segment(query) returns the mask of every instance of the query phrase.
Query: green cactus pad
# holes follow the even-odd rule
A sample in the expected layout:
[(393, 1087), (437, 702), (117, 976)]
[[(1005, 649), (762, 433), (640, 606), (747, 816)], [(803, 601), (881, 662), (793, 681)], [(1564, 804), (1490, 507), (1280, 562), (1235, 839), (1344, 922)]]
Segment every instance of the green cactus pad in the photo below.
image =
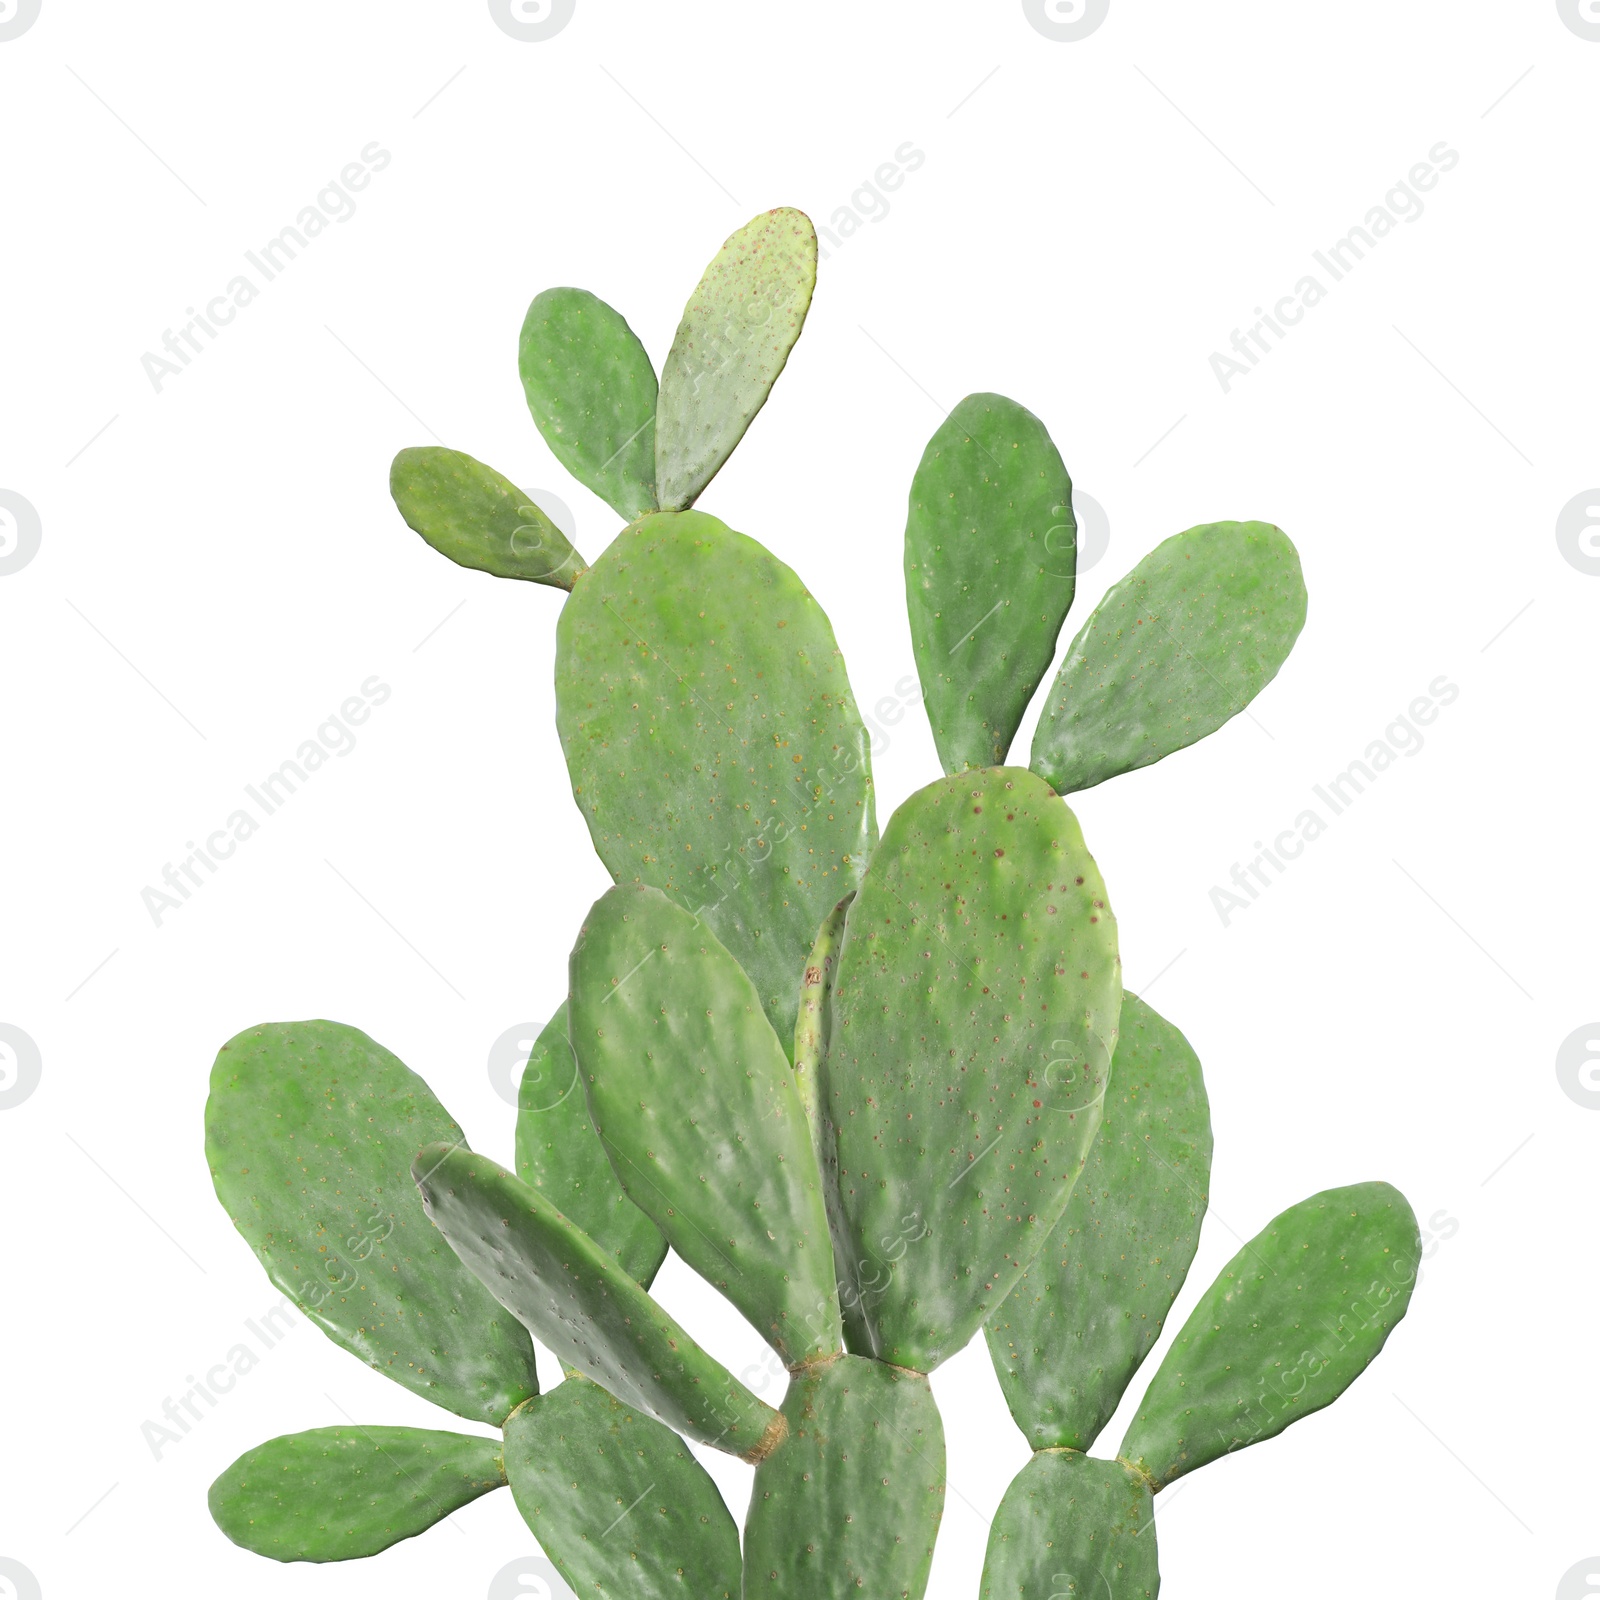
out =
[(653, 1222), (627, 1197), (593, 1126), (568, 1035), (568, 1006), (565, 1001), (536, 1039), (522, 1074), (516, 1130), (516, 1170), (519, 1178), (537, 1191), (597, 1243), (612, 1252), (626, 1273), (647, 1289), (666, 1256), (667, 1242)]
[(1111, 588), (1069, 647), (1035, 733), (1029, 765), (1061, 794), (1086, 789), (1191, 745), (1240, 713), (1277, 673), (1305, 623), (1307, 600), (1298, 555), (1286, 535), (1268, 524), (1253, 522), (1200, 525), (1165, 541)]
[(913, 479), (904, 547), (906, 597), (914, 652), (935, 744), (946, 773), (1003, 763), (1030, 699), (1049, 669), (1075, 587), (1076, 534), (1070, 477), (1044, 425), (1028, 409), (1000, 395), (981, 393), (964, 398), (932, 436)]
[(599, 1382), (625, 1403), (642, 1406), (659, 1420), (690, 1437), (750, 1460), (758, 1460), (782, 1439), (783, 1421), (701, 1348), (604, 1250), (533, 1190), (497, 1164), (460, 1147), (441, 1144), (424, 1148), (412, 1168), (427, 1214), (460, 1257), (502, 1303), (567, 1364)]
[(1066, 1204), (1100, 1120), (1116, 1037), (1121, 994), (1115, 925), (1098, 870), (1066, 805), (1025, 768), (1000, 768), (945, 777), (913, 795), (892, 817), (848, 917), (833, 995), (833, 1033), (827, 1061), (828, 1118), (834, 1130), (838, 1200), (847, 1232), (839, 1241), (849, 1347), (924, 1372), (961, 1349), (1041, 1247)]
[(803, 971), (796, 1024), (793, 1063), (795, 1079), (820, 1163), (822, 1158), (822, 1079), (827, 1048), (831, 1033), (831, 993), (847, 912), (854, 899), (853, 890), (828, 914), (818, 932)]
[(759, 215), (728, 238), (706, 270), (684, 312), (662, 372), (655, 431), (656, 475), (663, 510), (689, 507), (724, 464), (763, 405), (804, 325), (816, 279), (817, 238), (810, 220), (797, 209), (781, 208)]
[(1073, 1451), (1048, 1450), (1034, 1455), (1008, 1488), (991, 1526), (980, 1593), (987, 1600), (1156, 1600), (1160, 1584), (1152, 1500), (1148, 1484), (1118, 1463), (1093, 1459)]
[(557, 721), (573, 788), (598, 852), (617, 883), (654, 886), (703, 919), (755, 982), (764, 1010), (787, 1051), (794, 1032), (801, 966), (823, 916), (857, 883), (876, 838), (868, 742), (828, 619), (792, 571), (757, 543), (701, 512), (649, 516), (620, 534), (563, 605), (557, 628)]
[(1207, 1100), (1199, 1062), (1184, 1036), (1134, 995), (1124, 993), (1111, 1079), (1102, 1121), (1082, 1176), (1048, 1241), (985, 1327), (985, 1337), (1012, 1415), (1035, 1450), (1050, 1447), (1091, 1448), (1156, 1339), (1193, 1261), (1206, 1204), (1212, 1143)]
[(407, 524), (435, 549), (463, 567), (569, 590), (586, 563), (548, 516), (509, 480), (464, 452), (434, 447), (417, 447), (399, 451), (390, 469), (391, 496)]
[(505, 1464), (516, 1503), (528, 1526), (575, 1594), (630, 1600), (739, 1600), (741, 1574), (740, 1536), (714, 1482), (676, 1434), (651, 1417), (619, 1401), (595, 1383), (576, 1375), (518, 1409), (505, 1426)]
[(426, 1530), (456, 1510), (505, 1483), (499, 1440), (403, 1427), (329, 1427), (276, 1438), (245, 1453), (215, 1480), (209, 1491), (209, 1508), (217, 1525), (236, 1545), (279, 1561), (335, 1562), (371, 1556)]
[(547, 445), (565, 468), (627, 521), (656, 508), (655, 447), (657, 380), (647, 352), (621, 314), (589, 292), (574, 288), (552, 288), (535, 297), (526, 315), (519, 340), (519, 372), (530, 412)]
[(926, 1379), (865, 1358), (845, 1356), (793, 1379), (782, 1408), (791, 1432), (781, 1448), (757, 1468), (745, 1528), (745, 1600), (920, 1600), (926, 1585), (944, 1504), (945, 1446), (941, 1419)]
[(630, 1199), (655, 1222), (678, 1255), (731, 1300), (790, 1367), (839, 1351), (841, 1335), (830, 1238), (811, 1135), (787, 1056), (767, 1021), (750, 978), (703, 924), (655, 889), (612, 888), (590, 909), (570, 964), (571, 1034), (594, 1126)]
[(516, 1405), (538, 1391), (532, 1346), (524, 1329), (494, 1301), (429, 1225), (410, 1181), (410, 1164), (419, 1147), (437, 1141), (462, 1145), (464, 1136), (421, 1078), (362, 1032), (330, 1021), (267, 1024), (242, 1032), (221, 1048), (211, 1074), (206, 1114), (206, 1151), (218, 1198), (278, 1288), (335, 1342), (412, 1391), (468, 1419), (499, 1425)]
[(1201, 1299), (1162, 1362), (1121, 1447), (1121, 1456), (1137, 1464), (1159, 1488), (1223, 1455), (1269, 1438), (1335, 1400), (1374, 1359), (1407, 1309), (1421, 1259), (1417, 1222), (1404, 1196), (1386, 1183), (1372, 1182), (1319, 1193), (1282, 1213), (1236, 1255)]

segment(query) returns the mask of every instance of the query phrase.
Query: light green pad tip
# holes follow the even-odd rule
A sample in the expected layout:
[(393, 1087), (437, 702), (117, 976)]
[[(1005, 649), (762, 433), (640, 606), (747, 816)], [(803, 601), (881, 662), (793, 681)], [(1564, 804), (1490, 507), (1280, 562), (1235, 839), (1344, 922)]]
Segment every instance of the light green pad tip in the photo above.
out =
[(816, 279), (817, 237), (808, 217), (794, 208), (779, 208), (759, 216), (730, 236), (706, 270), (683, 315), (662, 373), (656, 423), (656, 472), (662, 508), (670, 510), (689, 507), (728, 459), (766, 399), (804, 325)]

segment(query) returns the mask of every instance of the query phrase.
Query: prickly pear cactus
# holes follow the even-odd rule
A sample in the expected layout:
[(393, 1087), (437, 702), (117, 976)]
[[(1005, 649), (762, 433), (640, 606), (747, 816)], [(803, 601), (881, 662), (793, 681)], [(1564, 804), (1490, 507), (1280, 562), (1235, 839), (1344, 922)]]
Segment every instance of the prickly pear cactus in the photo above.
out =
[[(627, 523), (591, 565), (515, 484), (463, 451), (401, 450), (390, 488), (405, 524), (461, 568), (556, 588), (557, 730), (575, 800), (613, 882), (577, 930), (562, 1003), (531, 1049), (519, 1089), (514, 1172), (476, 1153), (421, 1079), (363, 1032), (331, 1021), (259, 1025), (223, 1045), (212, 1073), (205, 1142), (218, 1196), (274, 1281), (335, 1342), (414, 1392), (499, 1435), (337, 1425), (267, 1441), (221, 1472), (209, 1503), (224, 1535), (276, 1561), (339, 1561), (374, 1555), (501, 1486), (575, 1593), (649, 1600), (919, 1600), (930, 1578), (945, 1491), (943, 1428), (927, 1374), (983, 1331), (1011, 1414), (1033, 1451), (993, 1518), (982, 1589), (997, 1600), (1149, 1600), (1159, 1592), (1154, 1500), (1175, 1479), (1331, 1403), (1377, 1355), (1408, 1307), (1421, 1250), (1410, 1206), (1381, 1182), (1328, 1191), (1282, 1213), (1227, 1264), (1168, 1345), (1115, 1457), (1088, 1454), (1161, 1337), (1202, 1239), (1213, 1142), (1200, 1060), (1183, 1033), (1122, 986), (1117, 927), (1105, 882), (1064, 795), (1161, 759), (1222, 726), (1277, 675), (1306, 617), (1299, 561), (1286, 535), (1265, 523), (1213, 523), (1166, 540), (1109, 591), (1064, 654), (1025, 767), (1003, 765), (1075, 597), (1075, 529), (1068, 472), (1042, 421), (1003, 395), (970, 395), (933, 436), (912, 479), (903, 557), (912, 640), (943, 775), (903, 800), (878, 839), (868, 742), (830, 623), (800, 577), (760, 543), (694, 507), (765, 403), (804, 324), (816, 276), (816, 236), (802, 213), (780, 208), (729, 237), (691, 297), (660, 373), (620, 312), (579, 288), (537, 295), (520, 331), (518, 367), (533, 420), (557, 460)], [(669, 1248), (745, 1315), (790, 1373), (782, 1407), (767, 1406), (649, 1294)], [(743, 1535), (689, 1443), (734, 1455), (756, 1468)], [(533, 1340), (559, 1357), (564, 1381), (540, 1393)]]

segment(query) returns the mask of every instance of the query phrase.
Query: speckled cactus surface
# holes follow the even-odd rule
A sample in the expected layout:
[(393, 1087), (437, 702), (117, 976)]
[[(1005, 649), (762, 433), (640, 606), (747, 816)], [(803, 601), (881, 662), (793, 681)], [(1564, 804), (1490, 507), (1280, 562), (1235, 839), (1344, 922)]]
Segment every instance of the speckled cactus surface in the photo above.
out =
[[(205, 1146), (218, 1197), (278, 1288), (336, 1343), (472, 1430), (335, 1424), (263, 1442), (215, 1479), (210, 1510), (228, 1539), (280, 1562), (368, 1558), (504, 1486), (538, 1545), (578, 1595), (658, 1600), (919, 1600), (937, 1557), (946, 1439), (928, 1374), (983, 1332), (1011, 1416), (1032, 1453), (994, 1511), (981, 1590), (1006, 1600), (1132, 1600), (1159, 1592), (1155, 1501), (1174, 1480), (1329, 1404), (1365, 1369), (1406, 1311), (1421, 1255), (1412, 1209), (1388, 1184), (1360, 1182), (1294, 1204), (1238, 1250), (1154, 1359), (1202, 1238), (1213, 1149), (1199, 1056), (1176, 1026), (1123, 987), (1114, 901), (1066, 796), (1178, 752), (1239, 714), (1279, 671), (1306, 619), (1295, 547), (1265, 522), (1208, 523), (1166, 539), (1107, 591), (1059, 660), (1025, 766), (1007, 764), (1014, 735), (1052, 667), (1077, 583), (1072, 481), (1044, 422), (1015, 400), (974, 393), (948, 414), (912, 471), (902, 559), (912, 644), (941, 773), (898, 803), (879, 834), (869, 741), (832, 627), (800, 574), (696, 503), (753, 423), (796, 346), (816, 285), (817, 237), (800, 211), (759, 215), (724, 242), (692, 294), (660, 372), (623, 316), (587, 290), (547, 288), (528, 307), (517, 366), (533, 422), (554, 456), (626, 524), (590, 563), (516, 483), (462, 450), (401, 450), (389, 486), (403, 522), (459, 567), (554, 588), (554, 637), (557, 733), (575, 802), (612, 883), (576, 929), (562, 1003), (531, 1047), (519, 1088), (514, 1171), (478, 1154), (423, 1080), (363, 1031), (326, 1020), (249, 1026), (221, 1048), (211, 1075)], [(763, 1402), (651, 1296), (668, 1250), (728, 1300), (790, 1374), (780, 1407)], [(741, 1527), (705, 1468), (711, 1450), (753, 1467)], [(1090, 1455), (1147, 1360), (1156, 1367), (1117, 1450)], [(562, 1381), (541, 1393), (533, 1341), (558, 1358)]]

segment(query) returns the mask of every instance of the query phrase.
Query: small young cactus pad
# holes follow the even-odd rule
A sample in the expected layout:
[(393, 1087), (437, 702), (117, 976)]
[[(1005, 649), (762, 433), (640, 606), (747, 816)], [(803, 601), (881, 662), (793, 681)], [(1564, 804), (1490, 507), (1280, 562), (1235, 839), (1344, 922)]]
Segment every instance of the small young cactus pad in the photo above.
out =
[(1408, 1308), (1422, 1251), (1416, 1219), (1404, 1197), (1386, 1183), (1371, 1182), (1323, 1192), (1287, 1209), (1235, 1255), (1194, 1309), (1157, 1371), (1118, 1453), (1141, 1468), (1159, 1488), (1236, 1449), (1273, 1437), (1295, 1421), (1334, 1402), (1376, 1356)]
[(783, 207), (757, 217), (726, 239), (687, 305), (663, 369), (655, 430), (656, 472), (662, 509), (677, 510), (691, 506), (723, 465), (763, 405), (803, 327), (815, 284), (818, 246), (814, 228), (803, 212)]
[(1027, 706), (1049, 668), (1075, 589), (1076, 534), (1070, 477), (1044, 425), (1027, 409), (1001, 395), (974, 393), (959, 403), (929, 441), (912, 484), (904, 550), (906, 600), (916, 661), (936, 747), (946, 773), (1003, 763)]
[(586, 564), (546, 513), (512, 483), (466, 453), (431, 446), (402, 450), (391, 465), (391, 494), (406, 523), (434, 548), (459, 565), (506, 578), (521, 579), (569, 590)]
[(1263, 523), (1219, 523), (1197, 527), (1168, 539), (1111, 588), (1069, 647), (1036, 729), (1029, 765), (1061, 794), (1085, 789), (1158, 760), (1199, 740), (1239, 713), (1274, 678), (1304, 625), (1307, 601), (1298, 555), (1283, 531)]
[(370, 1556), (423, 1532), (464, 1505), (505, 1483), (500, 1440), (404, 1427), (328, 1427), (272, 1439), (241, 1456), (211, 1486), (208, 1505), (215, 1522), (237, 1545), (280, 1561), (329, 1562)]
[(626, 520), (658, 508), (655, 485), (655, 423), (658, 392), (656, 374), (641, 343), (621, 315), (599, 298), (581, 289), (555, 288), (537, 295), (527, 311), (519, 342), (519, 374), (530, 411), (543, 438), (562, 466)]

